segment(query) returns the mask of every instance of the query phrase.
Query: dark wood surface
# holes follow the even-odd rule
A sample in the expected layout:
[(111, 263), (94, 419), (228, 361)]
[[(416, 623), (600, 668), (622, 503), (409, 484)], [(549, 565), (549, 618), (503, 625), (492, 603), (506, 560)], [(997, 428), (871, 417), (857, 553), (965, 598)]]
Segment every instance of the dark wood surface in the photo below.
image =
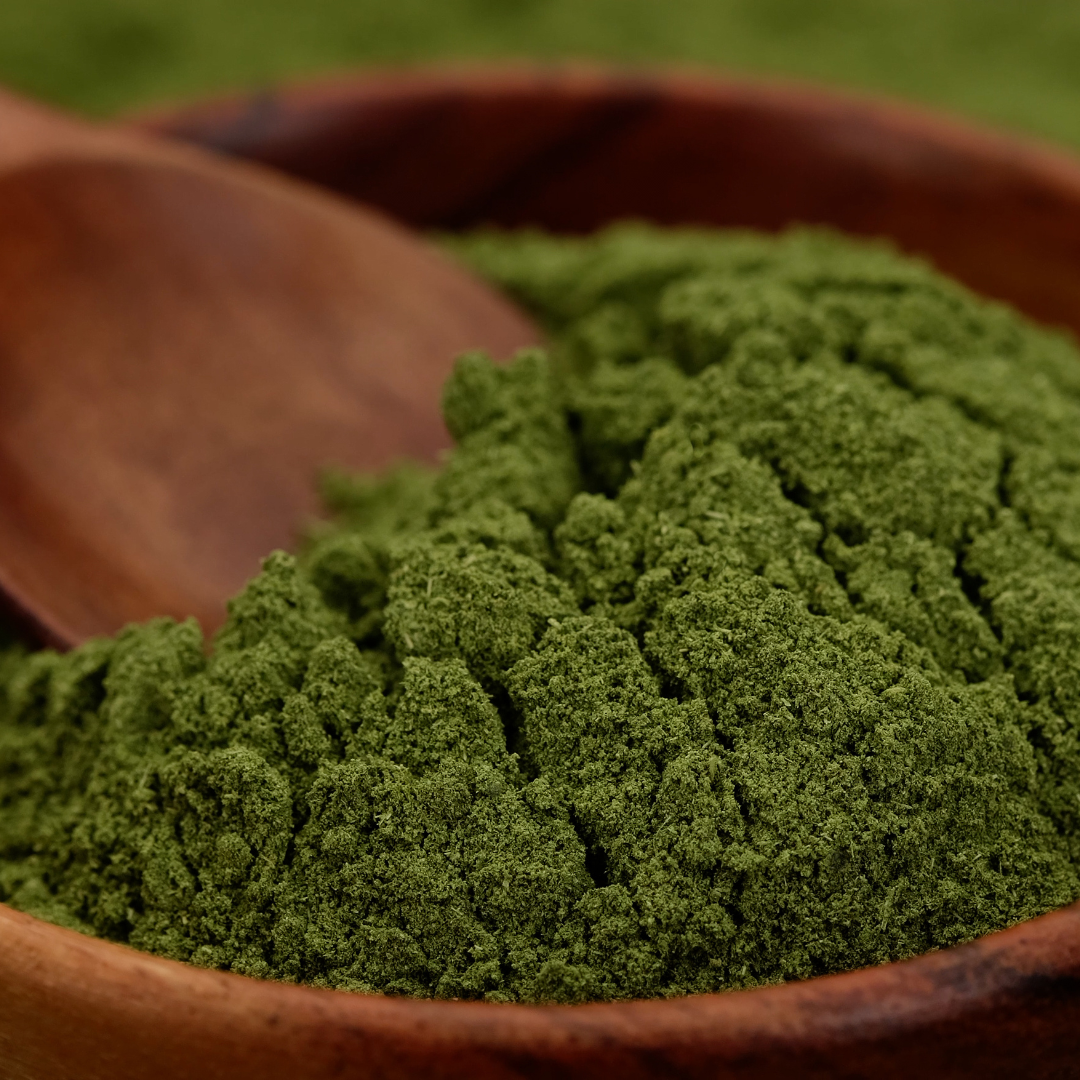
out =
[(387, 218), (271, 172), (135, 137), (92, 130), (5, 96), (0, 107), (0, 588), (17, 615), (46, 643), (68, 645), (154, 615), (197, 616), (209, 631), (224, 618), (225, 604), (273, 548), (294, 546), (297, 528), (316, 511), (315, 474), (328, 464), (374, 469), (405, 454), (431, 459), (449, 442), (439, 417), (439, 390), (457, 352), (482, 345), (501, 357), (538, 338), (529, 321), (484, 285)]
[(776, 229), (794, 222), (824, 223), (857, 233), (887, 236), (986, 294), (1010, 301), (1034, 317), (1080, 330), (1080, 164), (1075, 157), (1028, 141), (983, 131), (912, 107), (808, 88), (681, 75), (622, 74), (578, 68), (517, 70), (435, 71), (349, 77), (144, 116), (133, 124), (265, 163), (369, 202), (414, 226), (457, 228), (483, 223), (540, 225), (559, 230), (586, 231), (618, 218)]
[[(366, 76), (188, 109), (137, 123), (262, 161), (369, 200), (412, 224), (458, 227), (488, 220), (582, 230), (628, 214), (664, 221), (777, 227), (791, 221), (825, 222), (865, 233), (889, 235), (990, 294), (1011, 300), (1033, 315), (1080, 328), (1080, 166), (1063, 154), (976, 131), (911, 110), (807, 90), (690, 78), (541, 71)], [(189, 968), (69, 933), (0, 908), (0, 1076), (17, 1078), (283, 1078), (740, 1078), (1069, 1078), (1080, 1075), (1080, 910), (1072, 907), (963, 947), (884, 967), (769, 989), (668, 1001), (551, 1008), (394, 1000), (275, 985)]]
[(0, 906), (0, 1078), (90, 1080), (394, 1080), (398, 1078), (592, 1080), (755, 1080), (789, 1078), (824, 1080), (913, 1080), (966, 1077), (994, 1080), (1076, 1077), (1080, 1058), (1080, 910), (1075, 906), (965, 946), (912, 961), (775, 988), (664, 1001), (557, 1007), (414, 1001), (287, 986), (184, 966), (44, 924)]

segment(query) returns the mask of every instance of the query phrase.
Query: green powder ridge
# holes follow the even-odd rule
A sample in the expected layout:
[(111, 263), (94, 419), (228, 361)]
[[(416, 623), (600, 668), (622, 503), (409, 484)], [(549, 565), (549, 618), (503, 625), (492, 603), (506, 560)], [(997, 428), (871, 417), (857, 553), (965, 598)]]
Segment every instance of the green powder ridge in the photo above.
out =
[(400, 995), (567, 1002), (708, 992), (801, 978), (907, 957), (973, 938), (1067, 904), (1080, 894), (1080, 353), (1066, 336), (1035, 326), (886, 247), (807, 229), (780, 236), (626, 225), (583, 239), (494, 231), (446, 240), (449, 247), (534, 312), (551, 342), (500, 367), (479, 353), (460, 357), (444, 391), (444, 414), (456, 446), (438, 470), (404, 463), (375, 478), (328, 474), (323, 492), (333, 514), (297, 557), (275, 552), (231, 607), (210, 649), (196, 624), (157, 619), (63, 654), (9, 649), (0, 659), (0, 900), (54, 922), (191, 963), (286, 981)]

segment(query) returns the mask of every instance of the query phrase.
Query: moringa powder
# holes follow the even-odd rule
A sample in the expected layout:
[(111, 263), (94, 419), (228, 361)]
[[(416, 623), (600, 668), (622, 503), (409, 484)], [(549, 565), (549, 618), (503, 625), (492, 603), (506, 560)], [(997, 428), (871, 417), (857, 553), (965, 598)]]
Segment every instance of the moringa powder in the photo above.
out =
[(813, 232), (763, 236), (621, 227), (586, 240), (489, 234), (452, 241), (456, 250), (541, 317), (554, 345), (498, 368), (478, 354), (461, 358), (445, 389), (445, 418), (457, 445), (438, 473), (404, 465), (376, 480), (330, 476), (325, 494), (336, 515), (298, 559), (277, 552), (237, 599), (208, 656), (195, 623), (156, 620), (65, 654), (7, 652), (0, 673), (0, 899), (46, 919), (180, 960), (272, 978), (366, 991), (533, 1002), (676, 995), (793, 979), (900, 958), (971, 938), (1068, 903), (1080, 894), (1080, 362), (1073, 344), (887, 250)]

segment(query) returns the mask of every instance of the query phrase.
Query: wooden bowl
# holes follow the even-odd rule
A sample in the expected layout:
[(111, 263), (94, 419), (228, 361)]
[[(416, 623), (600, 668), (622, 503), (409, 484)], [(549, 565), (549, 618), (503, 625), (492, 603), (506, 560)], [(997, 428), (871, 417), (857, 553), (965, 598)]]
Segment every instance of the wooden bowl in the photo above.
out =
[[(1064, 154), (976, 130), (914, 110), (807, 89), (664, 75), (519, 68), (513, 71), (368, 75), (142, 118), (136, 125), (260, 160), (366, 199), (418, 226), (462, 227), (485, 221), (584, 230), (618, 217), (774, 228), (796, 221), (829, 223), (854, 232), (888, 235), (985, 293), (1011, 301), (1035, 317), (1080, 329), (1080, 164)], [(530, 1007), (369, 997), (261, 982), (164, 961), (54, 927), (0, 907), (0, 1076), (27, 1078), (250, 1078), (500, 1077), (739, 1078), (1062, 1077), (1080, 1075), (1080, 905), (974, 942), (902, 963), (767, 989), (673, 1000), (564, 1007)]]
[(266, 163), (374, 204), (412, 226), (457, 229), (484, 223), (541, 225), (558, 231), (590, 231), (616, 218), (637, 217), (661, 222), (778, 229), (795, 222), (826, 223), (854, 233), (887, 236), (988, 296), (1005, 299), (1035, 318), (1080, 330), (1080, 161), (1067, 153), (985, 131), (908, 106), (844, 95), (808, 87), (667, 74), (624, 74), (586, 69), (516, 68), (361, 75), (198, 105), (136, 119), (133, 125)]

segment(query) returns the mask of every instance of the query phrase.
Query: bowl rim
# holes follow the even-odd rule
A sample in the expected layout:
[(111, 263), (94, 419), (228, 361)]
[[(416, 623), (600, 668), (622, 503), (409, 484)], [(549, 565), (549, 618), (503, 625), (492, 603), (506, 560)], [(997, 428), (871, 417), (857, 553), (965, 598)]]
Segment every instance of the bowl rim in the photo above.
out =
[(139, 986), (146, 1017), (175, 1013), (208, 1029), (287, 1027), (294, 1034), (334, 1028), (389, 1045), (407, 1044), (420, 1026), (428, 1043), (450, 1052), (465, 1045), (507, 1053), (605, 1050), (616, 1037), (623, 1048), (637, 1052), (689, 1045), (711, 1048), (718, 1053), (813, 1044), (865, 1043), (944, 1026), (986, 1008), (1013, 1010), (1034, 986), (1044, 993), (1058, 979), (1080, 984), (1080, 901), (1071, 905), (959, 945), (899, 961), (777, 985), (671, 998), (564, 1004), (530, 1004), (405, 998), (280, 983), (167, 959), (46, 922), (0, 903), (0, 986), (22, 985), (30, 998), (47, 997), (62, 1008), (92, 994), (91, 1008), (107, 1026), (112, 1008), (131, 1009), (130, 987)]
[(326, 121), (382, 101), (457, 95), (477, 97), (536, 92), (664, 95), (688, 102), (763, 105), (803, 117), (857, 117), (888, 133), (913, 136), (921, 142), (1036, 171), (1043, 182), (1055, 182), (1074, 196), (1080, 183), (1080, 149), (1039, 135), (873, 89), (842, 86), (819, 79), (725, 71), (694, 64), (610, 63), (571, 58), (555, 60), (434, 61), (342, 69), (196, 97), (168, 99), (123, 113), (111, 123), (129, 131), (192, 141), (223, 153), (243, 156), (268, 133), (284, 140), (302, 134), (291, 124), (296, 116)]
[[(788, 139), (810, 131), (805, 144), (829, 163), (810, 179), (820, 187), (849, 173), (852, 183), (889, 184), (902, 201), (918, 190), (919, 213), (931, 215), (934, 225), (919, 228), (914, 217), (868, 226), (856, 208), (837, 220), (796, 211), (769, 221), (722, 220), (718, 223), (772, 230), (792, 224), (821, 222), (857, 234), (889, 238), (910, 255), (930, 257), (941, 269), (983, 295), (1013, 304), (1034, 318), (1080, 335), (1080, 308), (1072, 301), (1080, 282), (1080, 226), (1059, 236), (1062, 211), (1080, 223), (1080, 151), (1033, 135), (1002, 130), (987, 123), (879, 93), (839, 88), (812, 81), (726, 73), (704, 68), (642, 64), (617, 66), (585, 61), (532, 62), (510, 61), (402, 65), (336, 72), (251, 91), (213, 95), (190, 103), (161, 104), (131, 113), (120, 121), (129, 130), (194, 142), (201, 147), (284, 169), (299, 178), (360, 198), (412, 226), (453, 230), (464, 224), (501, 223), (501, 216), (477, 216), (468, 201), (491, 193), (474, 189), (464, 205), (417, 205), (414, 194), (394, 191), (379, 172), (383, 159), (363, 158), (359, 183), (335, 174), (340, 164), (325, 149), (351, 138), (393, 158), (401, 150), (394, 140), (414, 136), (402, 113), (423, 133), (445, 113), (545, 98), (574, 106), (610, 105), (609, 116), (601, 115), (597, 134), (603, 144), (618, 140), (652, 109), (674, 104), (701, 125), (707, 113), (735, 119), (743, 149), (754, 140), (753, 125), (777, 122), (762, 141)], [(999, 272), (1017, 253), (1015, 232), (1002, 251), (994, 250), (999, 230), (972, 246), (973, 216), (962, 212), (965, 201), (985, 209), (1003, 201), (1038, 236), (1044, 271), (1025, 286), (1020, 271)], [(961, 263), (936, 247), (941, 232), (980, 250)], [(709, 224), (713, 219), (664, 207), (658, 220), (668, 224)], [(831, 213), (844, 197), (858, 203), (864, 193), (850, 185), (832, 201)], [(546, 170), (550, 162), (542, 155), (524, 160)], [(615, 216), (647, 217), (650, 213), (631, 209)], [(790, 169), (792, 150), (780, 167)]]

